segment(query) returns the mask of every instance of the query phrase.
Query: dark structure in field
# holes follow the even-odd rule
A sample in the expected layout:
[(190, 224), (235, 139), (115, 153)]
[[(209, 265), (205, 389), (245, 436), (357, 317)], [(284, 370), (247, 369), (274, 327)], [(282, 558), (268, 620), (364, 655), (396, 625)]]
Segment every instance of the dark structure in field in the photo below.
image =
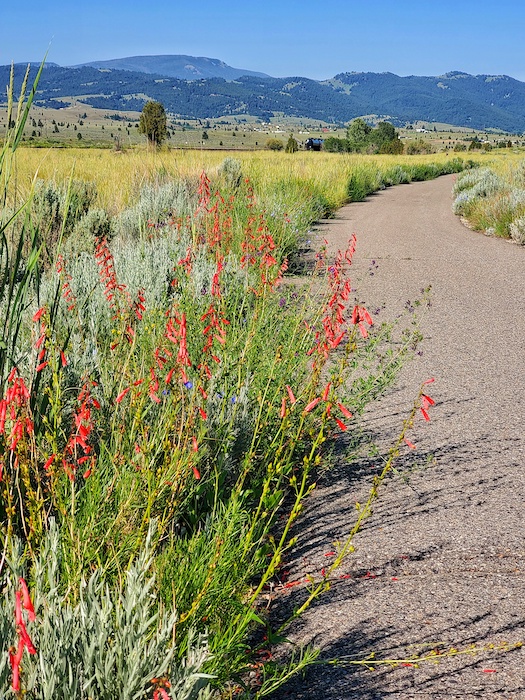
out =
[(324, 139), (316, 138), (310, 138), (306, 140), (305, 145), (306, 150), (311, 150), (318, 151), (322, 150), (323, 140)]

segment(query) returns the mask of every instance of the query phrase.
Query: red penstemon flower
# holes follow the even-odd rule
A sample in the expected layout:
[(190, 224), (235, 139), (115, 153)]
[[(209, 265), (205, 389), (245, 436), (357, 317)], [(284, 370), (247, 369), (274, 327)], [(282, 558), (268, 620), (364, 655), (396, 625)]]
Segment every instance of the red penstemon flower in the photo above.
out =
[(366, 325), (371, 326), (373, 325), (373, 321), (366, 308), (356, 305), (353, 310), (352, 315), (352, 323), (359, 326), (360, 332), (363, 338), (368, 338), (368, 333)]
[(217, 267), (212, 279), (212, 285), (211, 292), (212, 296), (221, 298), (220, 281), (220, 275), (224, 267), (223, 263), (224, 261), (224, 257), (220, 255), (217, 255)]
[[(428, 411), (430, 407), (435, 405), (435, 401), (429, 396), (421, 391), (421, 400), (420, 411), (425, 421), (430, 421), (430, 417)], [(423, 386), (433, 382), (435, 378), (430, 378), (432, 379), (426, 380), (423, 384)]]
[(62, 286), (62, 295), (67, 304), (67, 310), (70, 311), (74, 309), (77, 303), (77, 299), (72, 290), (70, 284), (72, 277), (68, 274), (65, 261), (62, 255), (59, 255), (57, 260), (56, 267), (57, 274), (60, 275), (63, 281)]
[(11, 686), (14, 692), (20, 692), (20, 665), (25, 647), (29, 654), (36, 654), (36, 650), (27, 631), (25, 622), (23, 616), (22, 607), (28, 612), (28, 619), (33, 622), (36, 618), (35, 612), (30, 597), (28, 588), (24, 578), (19, 578), (19, 585), (22, 590), (17, 590), (15, 594), (15, 620), (18, 637), (17, 649), (15, 653), (9, 652), (9, 659), (12, 671), (12, 681)]
[(36, 617), (34, 609), (26, 582), (21, 576), (19, 579), (19, 584), (21, 588), (22, 600), (22, 604), (24, 609), (28, 612), (28, 616), (30, 621), (35, 621)]
[(133, 310), (138, 321), (142, 320), (143, 313), (146, 309), (145, 304), (145, 294), (144, 296), (145, 290), (142, 288), (140, 288), (137, 293), (137, 300), (133, 304)]
[(56, 454), (52, 454), (47, 460), (44, 465), (44, 470), (47, 471), (52, 465), (56, 457)]
[(37, 310), (37, 311), (33, 316), (32, 318), (33, 322), (38, 322), (42, 316), (45, 312), (46, 311), (46, 307), (44, 306)]
[[(202, 351), (203, 353), (207, 353), (212, 349), (214, 341), (218, 342), (223, 347), (226, 343), (226, 332), (224, 326), (230, 325), (230, 323), (221, 312), (217, 311), (212, 304), (206, 312), (202, 315), (200, 320), (207, 323), (202, 332), (206, 339)], [(211, 356), (215, 359), (214, 355)]]
[(322, 398), (317, 397), (308, 403), (304, 410), (305, 413), (309, 413), (311, 411), (320, 403), (321, 399)]
[(8, 379), (8, 386), (4, 397), (0, 401), (0, 434), (6, 434), (5, 441), (10, 452), (14, 453), (18, 445), (25, 437), (33, 434), (34, 429), (29, 402), (30, 394), (22, 376), (18, 376), (17, 368), (13, 368), (10, 373)]
[(292, 390), (290, 386), (286, 385), (285, 387), (287, 391), (288, 395), (291, 405), (294, 405), (296, 402), (297, 401)]
[(109, 303), (110, 308), (118, 312), (118, 306), (116, 296), (117, 292), (124, 296), (128, 309), (133, 309), (133, 302), (125, 285), (118, 283), (113, 256), (111, 252), (106, 237), (98, 240), (95, 249), (95, 257), (99, 270), (99, 277), (104, 289), (104, 295)]
[(197, 209), (195, 213), (197, 214), (201, 211), (207, 212), (211, 198), (210, 180), (209, 179), (204, 171), (202, 171), (200, 177), (200, 182), (198, 190), (199, 201)]
[(184, 266), (185, 271), (189, 276), (192, 270), (192, 251), (191, 247), (188, 247), (186, 257), (178, 261), (178, 265), (180, 266)]
[(156, 376), (154, 368), (150, 368), (150, 373), (151, 379), (149, 385), (149, 395), (150, 399), (156, 403), (160, 404), (161, 402), (156, 392), (158, 391), (159, 386), (159, 382)]
[[(94, 423), (92, 415), (92, 409), (99, 404), (92, 399), (89, 384), (86, 382), (82, 388), (77, 399), (78, 403), (78, 407), (73, 414), (73, 430), (69, 438), (63, 453), (62, 461), (62, 465), (69, 479), (74, 482), (76, 474), (77, 467), (83, 465), (88, 461), (90, 462), (90, 467), (84, 471), (85, 479), (89, 476), (95, 463), (95, 457), (93, 454), (93, 449), (89, 444), (89, 440), (94, 427)], [(117, 399), (121, 400), (127, 392), (125, 389)]]
[(338, 402), (337, 405), (345, 417), (349, 419), (352, 418), (352, 414), (353, 415), (342, 403)]
[(119, 404), (129, 392), (131, 390), (129, 386), (119, 393), (119, 394), (116, 399), (116, 403)]
[(421, 395), (422, 404), (423, 408), (427, 409), (431, 406), (435, 405), (435, 401), (432, 398), (425, 394)]

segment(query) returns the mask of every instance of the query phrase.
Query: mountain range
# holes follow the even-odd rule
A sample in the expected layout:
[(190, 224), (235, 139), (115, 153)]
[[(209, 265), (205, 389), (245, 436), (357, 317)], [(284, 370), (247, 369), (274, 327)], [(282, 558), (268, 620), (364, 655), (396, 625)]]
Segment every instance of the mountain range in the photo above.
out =
[[(250, 115), (266, 121), (275, 116), (301, 117), (342, 125), (357, 116), (373, 115), (399, 126), (416, 121), (437, 122), (478, 129), (496, 129), (515, 133), (525, 131), (525, 83), (508, 76), (472, 75), (454, 71), (437, 77), (406, 76), (402, 77), (389, 73), (344, 72), (322, 82), (303, 77), (276, 78), (232, 67), (217, 59), (182, 56), (143, 56), (97, 62), (73, 67), (62, 67), (51, 63), (43, 70), (35, 103), (43, 106), (66, 107), (71, 98), (90, 105), (115, 111), (128, 110), (140, 111), (148, 99), (161, 101), (168, 112), (178, 118), (203, 119)], [(0, 84), (8, 84), (10, 66), (0, 66)], [(19, 64), (15, 66), (16, 83), (21, 84), (24, 67)]]
[(219, 59), (181, 55), (157, 55), (153, 56), (137, 56), (125, 58), (96, 61), (73, 66), (74, 68), (87, 67), (114, 70), (122, 70), (160, 75), (185, 80), (192, 80), (212, 78), (222, 78), (226, 80), (234, 80), (244, 75), (265, 78), (269, 78), (268, 74), (243, 69), (233, 68)]

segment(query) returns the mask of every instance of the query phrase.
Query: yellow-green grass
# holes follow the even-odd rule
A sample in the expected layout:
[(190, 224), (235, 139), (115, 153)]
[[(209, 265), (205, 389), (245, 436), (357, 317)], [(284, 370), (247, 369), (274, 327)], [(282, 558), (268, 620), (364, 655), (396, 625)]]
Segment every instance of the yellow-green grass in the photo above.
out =
[[(215, 174), (226, 156), (240, 160), (244, 176), (250, 179), (257, 190), (262, 191), (269, 185), (292, 179), (316, 186), (317, 190), (322, 192), (333, 207), (341, 206), (347, 199), (347, 182), (351, 173), (364, 168), (388, 169), (397, 164), (444, 162), (453, 155), (444, 153), (419, 156), (388, 156), (346, 155), (311, 152), (289, 154), (266, 151), (243, 152), (184, 150), (162, 150), (154, 153), (144, 148), (131, 149), (121, 152), (104, 149), (39, 149), (21, 148), (17, 155), (16, 176), (13, 181), (22, 196), (28, 193), (33, 177), (63, 183), (71, 177), (96, 183), (100, 205), (115, 214), (135, 200), (142, 184), (161, 178), (196, 177), (204, 170), (210, 175)], [(505, 152), (504, 156), (490, 154), (490, 162), (515, 160), (516, 156)], [(480, 163), (488, 162), (489, 155), (475, 153), (467, 156)]]

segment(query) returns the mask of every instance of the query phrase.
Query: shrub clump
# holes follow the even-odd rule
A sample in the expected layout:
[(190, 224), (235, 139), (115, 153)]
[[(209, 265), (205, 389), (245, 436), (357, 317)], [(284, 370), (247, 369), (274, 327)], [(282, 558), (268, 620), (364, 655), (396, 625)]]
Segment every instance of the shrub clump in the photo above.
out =
[(237, 189), (240, 185), (243, 179), (242, 165), (239, 160), (231, 157), (226, 157), (218, 168), (218, 175), (222, 178), (229, 189)]
[(485, 167), (478, 170), (463, 173), (458, 177), (453, 190), (455, 197), (453, 204), (454, 213), (467, 217), (472, 226), (477, 230), (484, 230), (506, 238), (511, 238), (521, 244), (523, 236), (523, 219), (525, 212), (525, 193), (523, 186), (525, 167), (524, 162), (521, 162), (504, 175), (499, 174), (489, 167)]
[(123, 211), (115, 220), (115, 234), (121, 236), (138, 240), (148, 228), (157, 228), (175, 220), (183, 220), (194, 212), (197, 202), (194, 192), (190, 188), (189, 183), (184, 180), (173, 180), (161, 185), (154, 183), (147, 183), (141, 190), (138, 202), (133, 206)]
[(525, 217), (522, 216), (515, 219), (509, 226), (510, 235), (511, 239), (520, 245), (525, 245)]
[(284, 149), (284, 145), (282, 141), (279, 139), (273, 138), (271, 138), (267, 140), (265, 148), (269, 150), (276, 151), (280, 151)]

